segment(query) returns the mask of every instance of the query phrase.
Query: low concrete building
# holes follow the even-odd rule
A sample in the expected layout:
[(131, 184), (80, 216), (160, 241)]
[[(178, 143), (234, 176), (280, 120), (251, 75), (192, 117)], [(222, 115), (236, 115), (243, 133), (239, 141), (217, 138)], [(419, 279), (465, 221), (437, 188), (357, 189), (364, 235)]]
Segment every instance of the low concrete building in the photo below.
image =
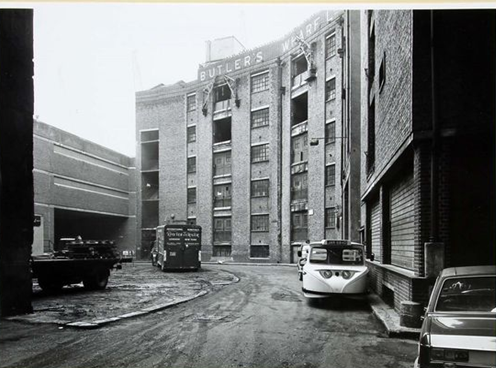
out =
[(107, 239), (116, 241), (119, 251), (134, 251), (136, 238), (135, 209), (134, 159), (39, 121), (34, 120), (34, 202), (35, 219), (33, 249), (33, 255), (53, 250), (56, 243), (60, 238), (80, 236), (84, 239)]

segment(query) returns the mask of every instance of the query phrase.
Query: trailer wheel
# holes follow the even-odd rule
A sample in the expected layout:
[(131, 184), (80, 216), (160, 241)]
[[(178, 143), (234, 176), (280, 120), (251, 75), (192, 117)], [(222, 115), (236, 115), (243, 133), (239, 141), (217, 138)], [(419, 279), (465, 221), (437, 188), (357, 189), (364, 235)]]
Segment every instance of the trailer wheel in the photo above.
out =
[(49, 293), (54, 293), (58, 292), (62, 289), (63, 285), (63, 284), (59, 282), (48, 277), (39, 277), (38, 279), (38, 283), (42, 290)]
[(83, 280), (84, 287), (88, 290), (103, 290), (106, 288), (108, 281), (109, 276), (109, 272), (108, 270), (104, 270), (96, 273), (88, 277)]

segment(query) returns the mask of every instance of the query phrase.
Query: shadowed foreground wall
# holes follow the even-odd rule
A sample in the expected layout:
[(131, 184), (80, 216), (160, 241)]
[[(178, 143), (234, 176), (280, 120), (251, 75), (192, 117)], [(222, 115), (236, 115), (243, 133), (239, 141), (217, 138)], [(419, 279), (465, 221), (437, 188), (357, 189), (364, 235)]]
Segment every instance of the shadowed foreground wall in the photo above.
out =
[(33, 237), (33, 81), (33, 10), (0, 10), (0, 315), (5, 316), (32, 312), (31, 295), (32, 289), (29, 262)]

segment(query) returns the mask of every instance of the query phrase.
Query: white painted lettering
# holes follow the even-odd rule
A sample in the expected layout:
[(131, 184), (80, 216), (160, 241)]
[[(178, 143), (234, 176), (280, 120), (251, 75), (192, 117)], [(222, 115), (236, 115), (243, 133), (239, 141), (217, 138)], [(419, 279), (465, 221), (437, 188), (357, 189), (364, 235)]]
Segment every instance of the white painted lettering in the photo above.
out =
[(239, 70), (241, 68), (240, 61), (241, 63), (241, 59), (236, 59), (234, 63), (235, 70)]
[(301, 29), (298, 36), (303, 40), (304, 38), (304, 34), (302, 29)]
[(209, 77), (211, 78), (215, 77), (215, 68), (214, 70), (213, 68), (209, 70)]
[(307, 36), (310, 36), (312, 32), (312, 25), (311, 23), (307, 25), (306, 28), (306, 32)]
[(319, 26), (320, 21), (320, 17), (317, 17), (314, 21), (314, 31), (317, 31)]
[(244, 60), (244, 64), (245, 68), (246, 66), (250, 66), (251, 64), (250, 65), (251, 60), (251, 56), (247, 55), (248, 56), (245, 56)]
[(203, 71), (201, 72), (200, 73), (200, 80), (203, 81), (205, 80), (206, 76), (204, 71)]
[(291, 39), (287, 39), (282, 45), (283, 52), (284, 52), (288, 51), (290, 47)]
[(222, 71), (223, 65), (220, 65), (216, 68), (218, 68), (218, 74), (222, 74)]
[(326, 21), (329, 22), (332, 20), (333, 20), (332, 14), (328, 9), (326, 12)]
[(263, 61), (263, 55), (262, 51), (258, 51), (260, 52), (257, 52), (256, 57), (256, 62), (259, 63)]
[(232, 69), (229, 68), (229, 64), (226, 64), (226, 73), (232, 72)]

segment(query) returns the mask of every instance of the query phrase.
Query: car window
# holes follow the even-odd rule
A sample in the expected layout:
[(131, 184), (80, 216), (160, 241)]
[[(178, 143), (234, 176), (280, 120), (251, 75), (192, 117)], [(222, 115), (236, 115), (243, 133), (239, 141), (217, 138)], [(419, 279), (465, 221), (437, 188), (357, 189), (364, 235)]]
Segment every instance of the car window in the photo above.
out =
[(363, 249), (356, 247), (333, 247), (328, 248), (320, 247), (313, 247), (310, 256), (310, 262), (315, 263), (319, 263), (341, 265), (363, 265)]
[(435, 311), (458, 312), (496, 312), (496, 277), (459, 277), (447, 279), (444, 282), (436, 304)]

